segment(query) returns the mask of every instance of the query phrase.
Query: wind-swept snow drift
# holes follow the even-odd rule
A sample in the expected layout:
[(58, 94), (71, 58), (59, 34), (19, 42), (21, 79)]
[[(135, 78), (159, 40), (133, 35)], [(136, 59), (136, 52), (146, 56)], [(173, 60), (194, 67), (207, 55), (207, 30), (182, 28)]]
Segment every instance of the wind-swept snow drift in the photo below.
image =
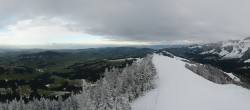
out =
[(135, 110), (250, 110), (250, 90), (242, 88), (242, 87), (231, 84), (226, 85), (222, 85), (216, 84), (207, 80), (200, 76), (185, 68), (186, 63), (182, 61), (177, 59), (159, 55), (154, 55), (153, 62), (158, 72), (157, 86), (156, 89), (152, 90), (144, 95), (145, 96), (140, 97), (132, 103), (132, 109)]

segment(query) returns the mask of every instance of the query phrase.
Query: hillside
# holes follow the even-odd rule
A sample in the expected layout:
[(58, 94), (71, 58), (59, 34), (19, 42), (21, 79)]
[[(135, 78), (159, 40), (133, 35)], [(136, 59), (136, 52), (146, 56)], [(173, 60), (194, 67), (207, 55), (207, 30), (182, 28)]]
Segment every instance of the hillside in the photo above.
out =
[(22, 96), (26, 101), (31, 100), (35, 97), (40, 97), (51, 98), (55, 99), (58, 94), (63, 95), (63, 99), (69, 96), (70, 92), (79, 93), (82, 89), (82, 80), (89, 82), (95, 82), (104, 76), (105, 69), (110, 69), (114, 67), (119, 68), (123, 68), (127, 65), (131, 65), (134, 61), (147, 55), (153, 52), (153, 49), (142, 48), (124, 47), (116, 47), (112, 48), (94, 48), (88, 49), (66, 50), (5, 50), (0, 56), (0, 101), (11, 100), (15, 98), (20, 99)]
[(231, 84), (224, 85), (216, 84), (200, 76), (185, 68), (186, 63), (182, 61), (177, 59), (159, 55), (154, 55), (153, 62), (158, 72), (157, 86), (156, 89), (150, 91), (142, 97), (139, 98), (132, 103), (132, 109), (135, 110), (249, 110), (250, 100), (250, 90), (246, 89), (242, 87)]

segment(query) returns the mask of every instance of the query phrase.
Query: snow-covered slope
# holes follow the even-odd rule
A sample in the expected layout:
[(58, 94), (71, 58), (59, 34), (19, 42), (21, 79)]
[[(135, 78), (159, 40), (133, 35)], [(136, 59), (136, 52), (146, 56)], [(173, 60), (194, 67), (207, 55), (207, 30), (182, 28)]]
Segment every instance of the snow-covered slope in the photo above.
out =
[(250, 110), (250, 90), (242, 88), (242, 87), (230, 84), (231, 85), (221, 85), (213, 83), (196, 74), (185, 68), (185, 62), (177, 59), (159, 55), (155, 54), (153, 58), (153, 62), (158, 72), (157, 87), (144, 95), (144, 96), (140, 97), (132, 103), (132, 109), (135, 110)]

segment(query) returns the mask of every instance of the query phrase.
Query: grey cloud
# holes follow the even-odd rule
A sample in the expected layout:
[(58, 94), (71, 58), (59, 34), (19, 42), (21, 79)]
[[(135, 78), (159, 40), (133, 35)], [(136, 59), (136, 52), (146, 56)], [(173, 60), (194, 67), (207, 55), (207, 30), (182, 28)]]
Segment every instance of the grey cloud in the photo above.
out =
[(15, 0), (0, 0), (0, 27), (6, 26), (19, 20), (30, 18), (37, 16), (59, 17), (73, 21), (77, 23), (67, 25), (67, 28), (73, 31), (83, 31), (92, 34), (105, 36), (109, 39), (120, 40), (151, 41), (159, 42), (157, 41), (176, 40), (220, 40), (250, 35), (250, 12), (250, 8), (248, 5), (250, 1), (242, 0), (163, 0), (21, 0), (23, 1)]

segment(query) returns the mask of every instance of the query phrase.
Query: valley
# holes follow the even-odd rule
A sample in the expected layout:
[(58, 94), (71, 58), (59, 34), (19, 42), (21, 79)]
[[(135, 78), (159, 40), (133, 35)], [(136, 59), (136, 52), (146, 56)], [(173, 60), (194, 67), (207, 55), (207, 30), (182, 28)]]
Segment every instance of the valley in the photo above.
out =
[(93, 49), (71, 50), (39, 50), (9, 51), (2, 53), (0, 57), (0, 92), (1, 90), (0, 99), (2, 101), (22, 98), (27, 101), (31, 100), (36, 97), (37, 98), (46, 97), (44, 98), (56, 99), (57, 95), (61, 95), (66, 99), (72, 92), (77, 93), (82, 90), (82, 81), (94, 82), (102, 77), (105, 69), (122, 68), (133, 63), (138, 58), (144, 57), (144, 56), (153, 52), (155, 50), (143, 48), (139, 49), (139, 48), (122, 47), (120, 48), (107, 48)]

